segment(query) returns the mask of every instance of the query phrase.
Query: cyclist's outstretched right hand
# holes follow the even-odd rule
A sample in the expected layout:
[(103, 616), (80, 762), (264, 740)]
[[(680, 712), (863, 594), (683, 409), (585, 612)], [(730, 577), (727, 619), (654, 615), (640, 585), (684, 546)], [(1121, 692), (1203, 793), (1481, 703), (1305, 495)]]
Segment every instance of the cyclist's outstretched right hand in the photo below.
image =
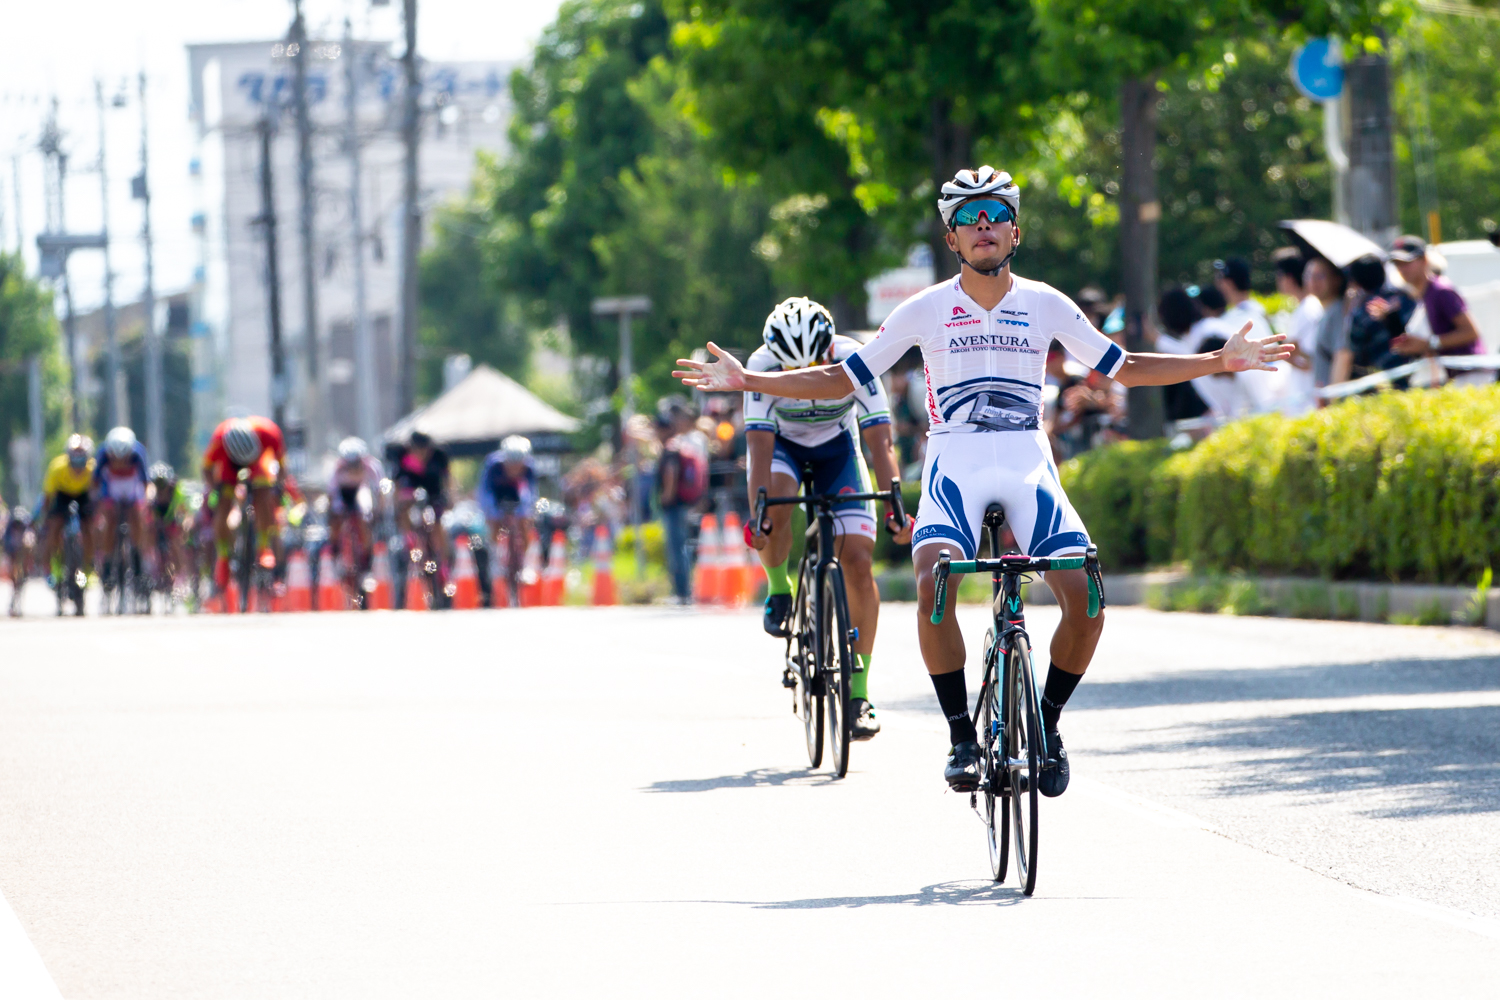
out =
[(710, 353), (719, 357), (716, 362), (700, 362), (687, 359), (678, 359), (677, 364), (688, 370), (679, 370), (672, 373), (673, 377), (680, 379), (686, 386), (703, 391), (743, 391), (745, 387), (745, 372), (740, 362), (725, 350), (710, 341), (706, 347)]

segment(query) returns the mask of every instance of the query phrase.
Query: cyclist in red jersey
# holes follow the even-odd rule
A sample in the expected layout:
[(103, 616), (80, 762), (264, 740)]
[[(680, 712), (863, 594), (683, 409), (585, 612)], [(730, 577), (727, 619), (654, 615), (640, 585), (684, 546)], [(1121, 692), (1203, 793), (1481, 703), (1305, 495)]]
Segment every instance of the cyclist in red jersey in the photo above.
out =
[(217, 554), (214, 572), (214, 585), (221, 591), (227, 587), (232, 536), (228, 523), (229, 510), (234, 506), (234, 490), (241, 468), (249, 471), (248, 481), (258, 533), (262, 543), (259, 563), (270, 570), (277, 564), (273, 544), (280, 490), (289, 485), (285, 469), (286, 450), (282, 430), (272, 421), (262, 416), (225, 419), (214, 431), (202, 462), (204, 482), (214, 499), (213, 525)]

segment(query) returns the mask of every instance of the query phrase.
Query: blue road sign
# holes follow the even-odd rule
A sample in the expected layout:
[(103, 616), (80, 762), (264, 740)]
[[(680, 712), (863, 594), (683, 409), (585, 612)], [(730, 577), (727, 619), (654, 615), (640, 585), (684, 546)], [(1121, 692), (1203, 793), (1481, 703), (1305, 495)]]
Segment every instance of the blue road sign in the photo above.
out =
[(1290, 67), (1290, 75), (1296, 87), (1307, 97), (1320, 101), (1334, 100), (1340, 96), (1343, 86), (1343, 73), (1339, 48), (1333, 40), (1328, 38), (1316, 38), (1299, 47), (1293, 55)]

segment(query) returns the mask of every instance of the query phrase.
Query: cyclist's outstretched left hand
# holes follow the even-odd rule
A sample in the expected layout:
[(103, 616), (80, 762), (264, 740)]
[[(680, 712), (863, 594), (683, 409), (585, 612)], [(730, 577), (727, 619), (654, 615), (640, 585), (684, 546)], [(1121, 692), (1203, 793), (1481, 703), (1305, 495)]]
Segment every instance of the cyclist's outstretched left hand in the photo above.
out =
[(1286, 336), (1280, 333), (1257, 339), (1247, 337), (1254, 325), (1247, 321), (1243, 327), (1230, 338), (1219, 353), (1226, 372), (1236, 372), (1254, 370), (1275, 370), (1276, 362), (1289, 360), (1294, 350), (1292, 346), (1284, 343)]
[(672, 373), (673, 377), (680, 379), (686, 386), (703, 391), (715, 391), (728, 392), (745, 390), (744, 369), (738, 360), (712, 342), (706, 345), (710, 353), (719, 357), (716, 362), (699, 362), (688, 359), (678, 359), (677, 364), (687, 370), (677, 370)]

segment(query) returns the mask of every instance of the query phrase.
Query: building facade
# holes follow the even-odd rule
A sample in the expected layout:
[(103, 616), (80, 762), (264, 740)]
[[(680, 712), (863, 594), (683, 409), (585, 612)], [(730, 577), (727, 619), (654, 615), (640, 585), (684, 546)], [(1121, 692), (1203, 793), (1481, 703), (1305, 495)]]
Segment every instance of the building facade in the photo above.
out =
[[(271, 415), (281, 393), (285, 407), (295, 469), (326, 454), (341, 437), (358, 431), (354, 254), (362, 253), (365, 271), (365, 325), (374, 366), (374, 414), (382, 429), (397, 420), (404, 150), (400, 135), (403, 95), (401, 66), (385, 45), (312, 41), (307, 66), (314, 213), (312, 278), (316, 292), (316, 331), (308, 337), (304, 307), (297, 133), (292, 103), (294, 67), (283, 42), (189, 45), (192, 103), (197, 149), (189, 170), (197, 207), (191, 223), (201, 248), (192, 290), (194, 440), (202, 444), (223, 417), (253, 413)], [(420, 206), (425, 220), (436, 206), (469, 190), (478, 150), (504, 154), (511, 64), (497, 63), (424, 63), (421, 70)], [(270, 253), (275, 253), (286, 383), (272, 385)], [(360, 153), (361, 226), (351, 217), (351, 136)], [(309, 411), (321, 398), (322, 440), (306, 441)], [(351, 58), (355, 68), (355, 122), (349, 128), (346, 79)], [(268, 164), (272, 197), (265, 212), (263, 168)], [(309, 350), (315, 352), (317, 378), (309, 380)], [(274, 214), (275, 249), (267, 239)]]

